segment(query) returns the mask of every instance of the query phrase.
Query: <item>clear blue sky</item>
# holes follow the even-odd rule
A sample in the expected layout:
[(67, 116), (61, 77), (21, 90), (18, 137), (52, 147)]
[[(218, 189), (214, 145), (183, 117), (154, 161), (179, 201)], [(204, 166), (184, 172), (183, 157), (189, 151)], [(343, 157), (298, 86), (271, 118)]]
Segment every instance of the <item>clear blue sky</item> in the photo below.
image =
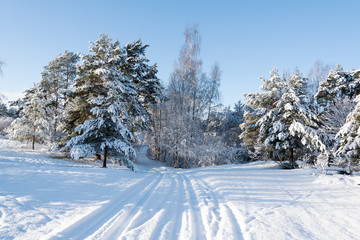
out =
[(204, 63), (203, 69), (206, 73), (217, 60), (223, 71), (221, 86), (222, 102), (226, 105), (233, 104), (242, 98), (242, 93), (256, 92), (261, 84), (259, 76), (268, 77), (271, 69), (276, 66), (282, 71), (292, 71), (297, 67), (306, 74), (316, 59), (334, 65), (341, 64), (347, 70), (359, 68), (360, 52), (360, 1), (302, 0), (270, 1), (225, 1), (197, 1), (193, 0), (165, 1), (156, 1), (64, 0), (60, 1), (44, 0), (0, 0), (0, 60), (6, 61), (0, 81), (0, 92), (10, 96), (33, 86), (33, 82), (40, 82), (42, 69), (51, 60), (66, 50), (87, 53), (89, 41), (95, 41), (100, 33), (107, 33), (112, 39), (117, 39), (123, 44), (141, 38), (145, 44), (150, 44), (146, 54), (150, 60), (158, 63), (160, 80), (167, 82), (184, 40), (183, 33), (186, 25), (199, 24), (202, 37), (201, 57)]

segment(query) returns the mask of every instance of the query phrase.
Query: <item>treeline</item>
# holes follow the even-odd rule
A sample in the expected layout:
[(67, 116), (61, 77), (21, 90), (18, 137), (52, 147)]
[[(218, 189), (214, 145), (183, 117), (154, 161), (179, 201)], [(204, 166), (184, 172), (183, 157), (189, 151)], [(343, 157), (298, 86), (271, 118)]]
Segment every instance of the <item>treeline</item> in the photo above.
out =
[(302, 76), (298, 71), (294, 74), (280, 76), (277, 69), (272, 70), (269, 79), (263, 78), (262, 93), (245, 94), (246, 102), (244, 120), (242, 127), (244, 131), (240, 136), (250, 153), (253, 159), (269, 158), (280, 163), (284, 168), (296, 168), (302, 163), (316, 165), (323, 169), (331, 164), (347, 168), (347, 174), (355, 170), (359, 170), (360, 136), (359, 126), (360, 122), (359, 102), (360, 84), (360, 70), (345, 71), (339, 66), (331, 71), (320, 81), (315, 82), (311, 78)]

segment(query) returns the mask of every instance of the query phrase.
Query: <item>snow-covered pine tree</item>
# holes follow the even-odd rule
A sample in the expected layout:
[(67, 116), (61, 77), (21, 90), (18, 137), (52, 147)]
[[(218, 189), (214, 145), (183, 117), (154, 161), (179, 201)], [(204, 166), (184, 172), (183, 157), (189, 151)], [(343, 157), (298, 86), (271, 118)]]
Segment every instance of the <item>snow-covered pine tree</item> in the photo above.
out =
[(0, 117), (4, 117), (17, 118), (18, 116), (18, 110), (12, 107), (13, 105), (12, 106), (13, 101), (9, 102), (11, 107), (9, 108), (6, 103), (3, 102), (5, 98), (2, 98), (0, 95)]
[(240, 136), (249, 150), (250, 155), (254, 158), (258, 158), (263, 154), (265, 146), (260, 142), (258, 140), (259, 128), (256, 123), (266, 112), (274, 108), (276, 103), (281, 97), (286, 90), (286, 85), (285, 78), (279, 76), (278, 70), (275, 67), (270, 73), (270, 79), (263, 78), (259, 78), (263, 81), (263, 85), (259, 88), (264, 92), (260, 92), (245, 94), (246, 103), (244, 107), (244, 122), (240, 126), (243, 131)]
[(342, 126), (336, 136), (338, 138), (340, 138), (340, 145), (336, 153), (337, 155), (345, 157), (348, 164), (349, 171), (350, 175), (355, 167), (360, 171), (360, 160), (359, 162), (360, 156), (360, 95), (358, 95), (355, 100), (357, 104), (352, 112), (349, 113), (346, 119), (346, 123)]
[(259, 138), (267, 147), (269, 151), (274, 151), (276, 155), (275, 160), (278, 160), (285, 168), (292, 168), (296, 167), (296, 160), (301, 158), (304, 159), (306, 153), (305, 149), (311, 149), (311, 152), (317, 150), (321, 152), (325, 152), (326, 148), (321, 139), (322, 135), (319, 131), (320, 122), (309, 106), (309, 102), (305, 94), (306, 84), (307, 80), (298, 73), (291, 75), (287, 82), (286, 92), (282, 94), (281, 98), (275, 102), (275, 107), (269, 110), (260, 118), (256, 124), (259, 128)]
[(299, 99), (301, 104), (307, 107), (308, 109), (310, 106), (310, 101), (307, 94), (308, 90), (308, 85), (309, 79), (307, 78), (302, 77), (299, 71), (300, 70), (296, 70), (296, 73), (291, 75), (290, 76), (287, 81), (288, 84), (290, 88), (292, 88), (296, 95)]
[[(353, 107), (357, 104), (354, 98), (360, 94), (360, 70), (344, 71), (340, 64), (338, 67), (330, 72), (327, 78), (321, 82), (316, 97), (317, 101), (321, 107), (321, 110), (319, 115), (324, 124), (324, 129), (328, 136), (329, 140), (327, 143), (329, 149), (331, 149), (331, 153), (334, 157), (334, 163), (342, 165), (343, 161), (347, 161), (350, 167), (353, 161), (348, 154), (345, 154), (349, 146), (347, 136), (344, 134), (347, 130), (354, 138), (354, 132), (349, 130), (348, 127), (354, 123), (352, 119), (356, 114), (356, 108)], [(334, 155), (339, 155), (344, 158), (337, 159)], [(351, 111), (355, 111), (352, 114)]]
[[(103, 167), (106, 167), (107, 160), (109, 156), (113, 158), (117, 161), (121, 161), (133, 168), (130, 158), (136, 155), (131, 143), (134, 141), (132, 134), (128, 129), (131, 125), (131, 119), (128, 113), (128, 102), (136, 103), (137, 94), (131, 80), (121, 72), (120, 67), (125, 61), (124, 57), (125, 53), (120, 47), (118, 41), (113, 42), (107, 35), (102, 34), (96, 42), (90, 44), (90, 50), (93, 54), (86, 55), (82, 56), (82, 63), (79, 67), (79, 76), (75, 79), (72, 96), (72, 109), (68, 111), (69, 122), (74, 125), (74, 130), (77, 134), (70, 139), (66, 145), (70, 150), (70, 156), (77, 159), (95, 154), (99, 155), (103, 154)], [(136, 106), (136, 108), (141, 108), (141, 106)], [(71, 125), (68, 130), (72, 128)]]
[(241, 147), (241, 139), (239, 139), (239, 135), (241, 134), (241, 130), (239, 126), (244, 120), (244, 104), (238, 101), (232, 109), (229, 105), (228, 107), (218, 106), (218, 108), (213, 108), (211, 113), (206, 122), (208, 126), (207, 127), (207, 136), (215, 135), (219, 137), (221, 136), (223, 142), (226, 146), (231, 147), (237, 148)]
[(35, 85), (34, 88), (29, 89), (25, 91), (25, 95), (23, 99), (18, 101), (21, 106), (21, 117), (12, 122), (10, 126), (7, 130), (8, 134), (11, 139), (20, 141), (21, 142), (28, 141), (26, 142), (31, 142), (32, 149), (35, 149), (35, 143), (43, 143), (47, 138), (47, 134), (46, 129), (48, 128), (47, 123), (44, 119), (45, 111), (44, 112), (43, 102), (44, 96), (38, 85)]
[(65, 53), (50, 61), (48, 65), (44, 67), (44, 71), (42, 73), (42, 79), (38, 85), (40, 91), (42, 91), (44, 97), (40, 100), (44, 109), (44, 117), (48, 124), (48, 132), (50, 143), (58, 143), (62, 134), (61, 131), (60, 122), (62, 122), (66, 105), (67, 99), (66, 93), (68, 92), (70, 88), (73, 83), (73, 80), (76, 76), (76, 64), (80, 57), (76, 54), (71, 52), (65, 51)]
[(238, 101), (235, 105), (233, 109), (225, 113), (224, 134), (224, 140), (226, 145), (228, 146), (232, 146), (238, 148), (241, 146), (241, 142), (242, 142), (239, 136), (241, 134), (241, 130), (240, 126), (244, 121), (244, 104), (240, 101)]
[(317, 92), (315, 95), (317, 102), (322, 108), (327, 108), (328, 104), (334, 102), (332, 101), (341, 95), (341, 94), (338, 89), (339, 85), (345, 82), (347, 78), (346, 74), (343, 69), (339, 64), (336, 69), (331, 70), (327, 78), (320, 82)]
[[(149, 45), (144, 45), (141, 40), (139, 40), (126, 44), (123, 48), (125, 52), (125, 62), (120, 67), (122, 73), (130, 79), (138, 95), (137, 101), (133, 103), (129, 102), (129, 108), (128, 110), (129, 114), (133, 119), (133, 123), (134, 127), (131, 131), (139, 131), (148, 130), (148, 121), (150, 118), (150, 114), (153, 114), (157, 103), (162, 96), (162, 92), (163, 87), (161, 86), (160, 81), (156, 75), (158, 71), (156, 64), (152, 65), (149, 65), (149, 59), (146, 59), (145, 52)], [(143, 108), (138, 108), (139, 104)]]

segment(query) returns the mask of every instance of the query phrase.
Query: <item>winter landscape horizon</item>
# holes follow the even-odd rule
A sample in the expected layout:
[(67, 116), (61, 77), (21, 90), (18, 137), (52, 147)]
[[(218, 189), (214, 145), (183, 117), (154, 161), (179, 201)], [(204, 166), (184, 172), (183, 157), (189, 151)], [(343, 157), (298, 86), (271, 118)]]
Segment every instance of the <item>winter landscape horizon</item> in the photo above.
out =
[[(360, 239), (360, 147), (360, 79), (357, 10), (360, 6), (359, 1), (309, 1), (293, 2), (278, 0), (270, 3), (266, 1), (183, 1), (179, 2), (155, 1), (73, 1), (50, 2), (41, 0), (25, 1), (2, 1), (0, 52), (0, 206), (0, 239), (50, 239), (54, 240), (81, 239), (161, 239), (165, 240), (180, 239), (249, 240), (256, 239)], [(351, 38), (343, 36), (344, 32), (351, 32)]]

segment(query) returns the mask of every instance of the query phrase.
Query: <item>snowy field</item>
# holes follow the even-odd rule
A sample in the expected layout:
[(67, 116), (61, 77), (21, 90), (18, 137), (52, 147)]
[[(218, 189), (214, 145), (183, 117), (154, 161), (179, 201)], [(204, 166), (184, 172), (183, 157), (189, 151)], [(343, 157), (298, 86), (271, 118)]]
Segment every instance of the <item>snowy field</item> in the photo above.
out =
[(103, 169), (98, 165), (52, 159), (44, 152), (26, 150), (19, 144), (0, 139), (0, 239), (162, 239), (166, 240), (177, 239), (330, 239), (360, 239), (360, 177), (318, 175), (312, 170), (280, 170), (272, 163), (266, 162), (241, 165), (230, 165), (187, 170), (173, 169), (165, 167), (159, 162), (148, 160), (143, 152), (139, 154), (137, 164), (137, 173), (132, 172), (123, 167), (113, 166)]

